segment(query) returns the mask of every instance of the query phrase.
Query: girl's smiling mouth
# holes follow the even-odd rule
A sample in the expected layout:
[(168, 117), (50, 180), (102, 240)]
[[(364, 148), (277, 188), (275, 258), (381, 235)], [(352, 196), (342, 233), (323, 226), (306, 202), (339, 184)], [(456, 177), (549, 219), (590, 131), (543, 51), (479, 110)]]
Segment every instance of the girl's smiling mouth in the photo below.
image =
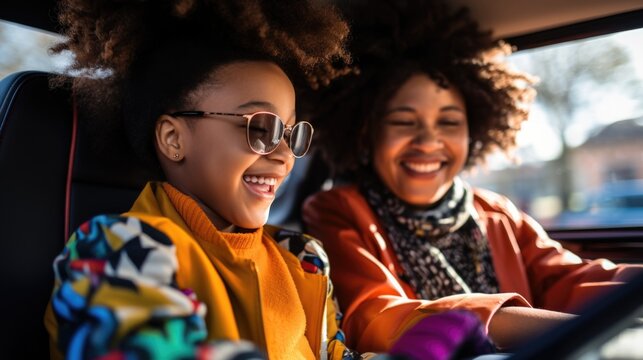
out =
[(253, 193), (265, 199), (272, 200), (275, 196), (277, 185), (277, 177), (271, 176), (243, 175), (244, 183), (249, 190)]

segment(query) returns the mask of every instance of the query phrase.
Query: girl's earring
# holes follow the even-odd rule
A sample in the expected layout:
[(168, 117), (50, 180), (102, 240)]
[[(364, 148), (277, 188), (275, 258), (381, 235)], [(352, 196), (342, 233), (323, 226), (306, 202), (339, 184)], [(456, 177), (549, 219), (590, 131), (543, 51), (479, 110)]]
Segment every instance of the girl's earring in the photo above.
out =
[(173, 156), (175, 160), (178, 160), (180, 156), (178, 153), (175, 153)]

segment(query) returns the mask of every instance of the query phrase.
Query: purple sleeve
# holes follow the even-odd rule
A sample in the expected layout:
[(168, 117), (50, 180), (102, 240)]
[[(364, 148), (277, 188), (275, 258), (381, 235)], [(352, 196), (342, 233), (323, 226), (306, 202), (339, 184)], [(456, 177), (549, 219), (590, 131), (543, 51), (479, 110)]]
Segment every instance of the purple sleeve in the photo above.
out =
[(412, 359), (445, 360), (453, 358), (454, 353), (460, 356), (473, 356), (495, 352), (495, 347), (486, 335), (482, 324), (474, 313), (466, 311), (455, 310), (431, 315), (423, 319), (408, 330), (396, 341), (389, 354), (405, 356)]

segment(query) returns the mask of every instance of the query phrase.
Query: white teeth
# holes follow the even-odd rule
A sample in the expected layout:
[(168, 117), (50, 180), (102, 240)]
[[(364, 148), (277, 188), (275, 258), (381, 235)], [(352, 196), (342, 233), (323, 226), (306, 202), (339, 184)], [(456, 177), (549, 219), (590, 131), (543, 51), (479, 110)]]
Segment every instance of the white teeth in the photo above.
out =
[(277, 179), (272, 177), (268, 177), (258, 176), (260, 177), (254, 176), (244, 176), (243, 178), (245, 182), (252, 183), (262, 184), (271, 185), (275, 185), (277, 181)]
[(403, 163), (409, 168), (414, 171), (420, 173), (427, 173), (435, 171), (439, 169), (442, 163), (438, 162), (426, 163), (418, 163), (407, 162)]

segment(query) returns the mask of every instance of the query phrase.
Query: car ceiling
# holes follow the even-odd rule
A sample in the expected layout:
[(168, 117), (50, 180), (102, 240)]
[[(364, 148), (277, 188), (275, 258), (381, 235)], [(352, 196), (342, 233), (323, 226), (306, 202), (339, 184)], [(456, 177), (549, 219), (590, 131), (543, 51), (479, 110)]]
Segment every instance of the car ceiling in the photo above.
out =
[(495, 37), (500, 38), (513, 37), (546, 30), (579, 22), (591, 20), (617, 14), (643, 9), (643, 0), (537, 0), (450, 0), (452, 4), (464, 5), (469, 7), (473, 15), (481, 24), (483, 28), (493, 28)]
[[(454, 4), (468, 6), (475, 18), (479, 20), (483, 28), (493, 28), (495, 36), (499, 38), (513, 37), (545, 30), (583, 21), (590, 20), (616, 14), (643, 9), (643, 0), (541, 0), (537, 1), (529, 0), (448, 0)], [(1, 0), (0, 5), (0, 18), (53, 32), (57, 30), (55, 10), (57, 0)]]

